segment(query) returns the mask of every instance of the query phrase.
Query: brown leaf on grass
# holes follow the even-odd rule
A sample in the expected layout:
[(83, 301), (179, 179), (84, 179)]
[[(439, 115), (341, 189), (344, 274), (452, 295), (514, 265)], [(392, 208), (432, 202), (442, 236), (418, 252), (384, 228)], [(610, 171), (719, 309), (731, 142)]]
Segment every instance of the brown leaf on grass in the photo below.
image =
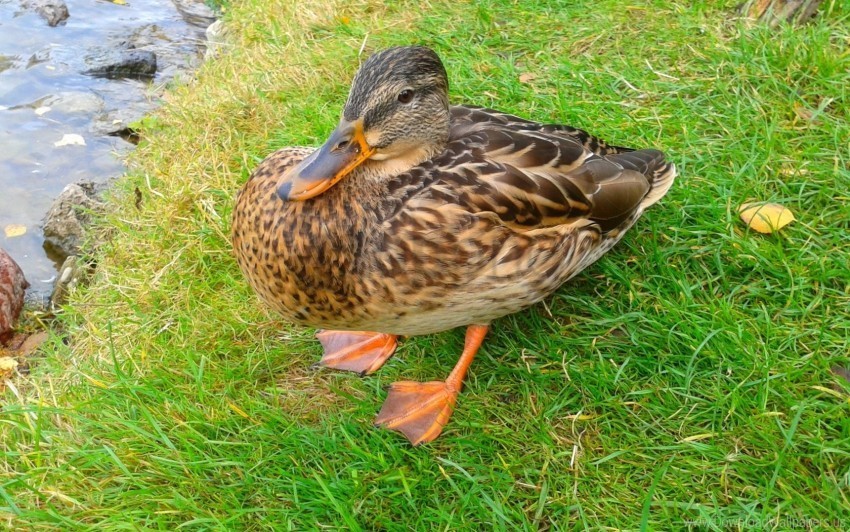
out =
[(813, 125), (820, 125), (821, 121), (814, 112), (798, 102), (792, 106), (797, 117), (804, 121), (809, 122)]
[(745, 203), (739, 207), (739, 214), (742, 220), (752, 229), (760, 233), (769, 234), (777, 231), (795, 220), (793, 213), (788, 209), (781, 205), (773, 203)]
[(831, 367), (831, 371), (834, 375), (843, 379), (850, 386), (850, 370), (846, 367), (836, 365)]
[(520, 83), (527, 84), (528, 84), (536, 78), (536, 74), (526, 72), (519, 75), (519, 79)]
[(30, 356), (49, 338), (49, 334), (47, 330), (42, 330), (29, 335), (17, 348), (18, 353), (22, 356)]
[(831, 373), (837, 378), (834, 381), (830, 383), (829, 389), (840, 394), (846, 394), (850, 393), (850, 369), (845, 365), (833, 365), (830, 369)]

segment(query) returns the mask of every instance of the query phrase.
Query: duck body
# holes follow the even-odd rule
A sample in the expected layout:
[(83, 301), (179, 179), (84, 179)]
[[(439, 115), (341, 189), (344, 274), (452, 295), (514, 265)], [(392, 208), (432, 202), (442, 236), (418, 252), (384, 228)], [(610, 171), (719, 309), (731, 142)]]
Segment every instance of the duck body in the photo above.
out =
[(347, 179), (317, 197), (301, 202), (285, 202), (276, 196), (279, 177), (313, 151), (308, 148), (286, 148), (271, 155), (256, 170), (239, 195), (234, 213), (233, 236), (237, 259), (252, 287), (267, 304), (292, 322), (321, 329), (378, 331), (398, 335), (424, 335), (474, 323), (487, 323), (540, 301), (611, 248), (649, 205), (661, 197), (672, 182), (674, 170), (659, 151), (649, 150), (623, 153), (578, 129), (534, 123), (486, 109), (456, 106), (451, 109), (452, 127), (445, 151), (411, 169), (376, 183), (366, 174)]
[(367, 374), (377, 370), (395, 351), (397, 336), (422, 335), (467, 326), (466, 344), (457, 365), (445, 381), (395, 383), (375, 423), (402, 432), (414, 445), (430, 441), (439, 435), (453, 409), (466, 372), (492, 321), (542, 300), (613, 247), (646, 209), (667, 194), (677, 172), (660, 151), (617, 148), (577, 128), (533, 122), (486, 108), (448, 105), (446, 70), (435, 53), (424, 47), (399, 47), (370, 56), (356, 75), (338, 126), (321, 148), (283, 148), (261, 162), (237, 196), (233, 216), (232, 240), (239, 267), (262, 300), (291, 322), (324, 330), (317, 335), (324, 348), (323, 366)]

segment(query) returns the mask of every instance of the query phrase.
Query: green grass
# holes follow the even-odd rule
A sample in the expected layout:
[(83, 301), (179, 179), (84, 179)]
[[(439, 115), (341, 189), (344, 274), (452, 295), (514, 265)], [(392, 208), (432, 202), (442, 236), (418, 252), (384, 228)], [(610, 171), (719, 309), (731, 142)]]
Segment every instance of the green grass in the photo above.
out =
[[(692, 520), (696, 529), (790, 528), (796, 524), (850, 527), (850, 385), (830, 371), (850, 363), (850, 97), (850, 12), (843, 2), (826, 0), (814, 24), (770, 30), (732, 19), (735, 2), (621, 2), (612, 0), (533, 3), (493, 0), (487, 9), (456, 1), (405, 2), (392, 9), (372, 0), (300, 2), (252, 0), (228, 5), (234, 45), (225, 56), (204, 66), (195, 84), (175, 90), (146, 133), (129, 176), (117, 186), (101, 230), (111, 238), (95, 252), (99, 267), (90, 287), (76, 294), (62, 318), (70, 343), (55, 339), (33, 373), (5, 394), (0, 421), (3, 446), (0, 512), (10, 527), (199, 530), (314, 529), (682, 529)], [(492, 106), (528, 117), (583, 127), (616, 144), (662, 147), (680, 168), (680, 180), (613, 251), (542, 304), (496, 323), (472, 369), (454, 417), (439, 440), (420, 449), (370, 425), (392, 381), (444, 378), (461, 350), (463, 330), (408, 339), (380, 373), (364, 378), (310, 368), (321, 352), (310, 331), (288, 326), (261, 308), (237, 269), (227, 241), (233, 196), (255, 165), (274, 148), (290, 144), (315, 145), (334, 127), (364, 40), (368, 52), (395, 44), (422, 43), (436, 47), (450, 71), (452, 100)], [(750, 199), (777, 201), (793, 209), (798, 221), (773, 236), (749, 232), (736, 217), (737, 206)], [(144, 197), (140, 209), (134, 206), (136, 187)]]

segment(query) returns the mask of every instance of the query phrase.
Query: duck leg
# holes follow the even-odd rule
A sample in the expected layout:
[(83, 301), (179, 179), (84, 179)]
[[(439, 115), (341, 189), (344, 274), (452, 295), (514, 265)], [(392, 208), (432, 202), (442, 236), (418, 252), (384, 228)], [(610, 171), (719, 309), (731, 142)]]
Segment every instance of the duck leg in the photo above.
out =
[(337, 331), (323, 330), (316, 334), (324, 349), (324, 354), (319, 364), (330, 368), (355, 372), (364, 375), (370, 374), (376, 371), (394, 354), (397, 344), (397, 336), (388, 334), (362, 331)]
[(488, 330), (487, 325), (470, 325), (466, 332), (464, 349), (457, 364), (445, 381), (434, 381), (422, 383), (413, 381), (401, 381), (392, 384), (387, 397), (375, 421), (376, 425), (401, 432), (414, 446), (432, 441), (440, 434), (452, 413), (459, 393), (462, 387), (463, 379)]

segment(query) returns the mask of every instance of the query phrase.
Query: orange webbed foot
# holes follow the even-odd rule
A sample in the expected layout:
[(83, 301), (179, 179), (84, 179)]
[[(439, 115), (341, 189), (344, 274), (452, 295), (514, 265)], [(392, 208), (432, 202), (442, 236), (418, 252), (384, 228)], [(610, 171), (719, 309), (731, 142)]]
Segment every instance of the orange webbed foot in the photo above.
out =
[(324, 355), (318, 364), (335, 369), (355, 372), (366, 376), (376, 371), (394, 354), (397, 344), (397, 337), (393, 335), (372, 332), (350, 331), (337, 331), (323, 330), (316, 334), (324, 349)]
[(405, 381), (394, 383), (390, 387), (388, 396), (375, 421), (376, 425), (401, 432), (414, 446), (429, 442), (438, 437), (451, 416), (466, 373), (488, 330), (487, 325), (471, 325), (467, 328), (464, 349), (456, 365), (446, 380), (421, 383), (413, 381)]
[(453, 412), (459, 390), (442, 381), (435, 381), (422, 383), (413, 381), (402, 381), (391, 384), (388, 396), (375, 420), (375, 425), (401, 432), (414, 446), (432, 441), (439, 435)]

